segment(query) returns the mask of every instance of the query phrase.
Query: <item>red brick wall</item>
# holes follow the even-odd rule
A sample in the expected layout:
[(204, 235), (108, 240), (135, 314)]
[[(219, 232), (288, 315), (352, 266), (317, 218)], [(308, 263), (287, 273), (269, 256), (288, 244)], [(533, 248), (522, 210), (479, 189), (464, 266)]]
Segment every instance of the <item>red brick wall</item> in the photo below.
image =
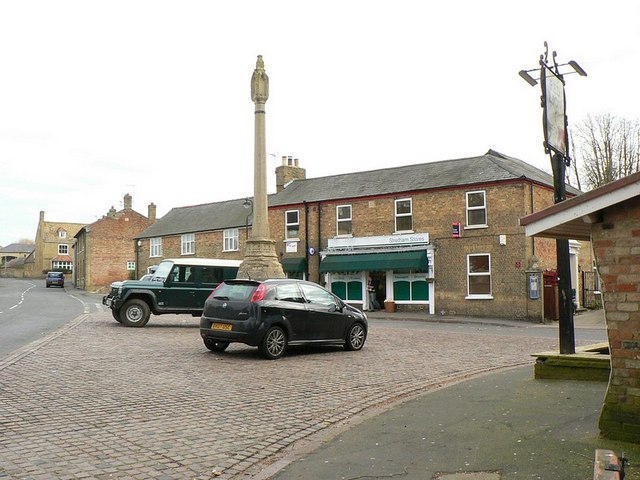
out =
[(132, 210), (119, 212), (114, 216), (107, 216), (87, 227), (89, 230), (86, 237), (85, 253), (86, 257), (84, 263), (86, 269), (84, 283), (85, 290), (105, 290), (112, 282), (128, 279), (130, 274), (127, 268), (127, 261), (136, 262), (136, 254), (133, 238), (142, 231), (150, 226), (151, 222), (144, 216)]
[(599, 424), (602, 434), (607, 437), (635, 443), (640, 442), (640, 196), (616, 206), (605, 210), (602, 223), (594, 225), (592, 229), (592, 240), (598, 268), (601, 275), (605, 312), (610, 346), (612, 372)]
[[(553, 204), (553, 191), (547, 187), (533, 186), (533, 198), (530, 183), (516, 183), (424, 192), (346, 201), (334, 201), (308, 204), (309, 244), (319, 251), (327, 248), (328, 240), (336, 235), (336, 206), (344, 204), (352, 205), (353, 237), (362, 237), (393, 234), (395, 230), (394, 219), (394, 199), (412, 198), (413, 216), (413, 231), (429, 233), (431, 242), (436, 248), (434, 259), (436, 301), (436, 312), (455, 315), (491, 316), (517, 318), (537, 317), (537, 312), (531, 312), (526, 300), (526, 270), (530, 264), (534, 240), (526, 238), (518, 222), (520, 217)], [(271, 237), (276, 240), (276, 251), (284, 256), (305, 256), (306, 248), (305, 205), (271, 208), (269, 212)], [(493, 300), (467, 300), (466, 254), (487, 253), (491, 255)], [(452, 238), (452, 222), (459, 222), (465, 226), (466, 191), (484, 190), (486, 194), (488, 227), (477, 229), (462, 229), (462, 238)], [(298, 210), (300, 217), (300, 242), (297, 253), (284, 253), (285, 214), (286, 210)], [(555, 267), (555, 240), (536, 240), (536, 253), (543, 264)], [(309, 258), (310, 280), (319, 282), (319, 254)], [(499, 235), (506, 235), (506, 246), (499, 245)], [(318, 226), (322, 240), (318, 242)], [(320, 226), (318, 218), (320, 210)]]

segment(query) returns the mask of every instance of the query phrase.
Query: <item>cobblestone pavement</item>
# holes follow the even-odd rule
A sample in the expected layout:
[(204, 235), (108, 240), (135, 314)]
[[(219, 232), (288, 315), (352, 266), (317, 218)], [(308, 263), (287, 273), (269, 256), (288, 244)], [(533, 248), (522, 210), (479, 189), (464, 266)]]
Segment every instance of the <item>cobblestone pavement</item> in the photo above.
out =
[(394, 327), (392, 323), (372, 327), (364, 350), (349, 353), (340, 348), (293, 350), (280, 360), (267, 361), (260, 358), (256, 349), (232, 344), (224, 354), (212, 354), (202, 345), (196, 319), (189, 317), (156, 317), (143, 329), (124, 328), (113, 320), (107, 311), (80, 316), (64, 328), (0, 361), (0, 478), (31, 479), (117, 479), (246, 479), (255, 477), (296, 442), (329, 432), (353, 418), (459, 379), (493, 369), (531, 362), (531, 352), (557, 348), (555, 339), (479, 336)]

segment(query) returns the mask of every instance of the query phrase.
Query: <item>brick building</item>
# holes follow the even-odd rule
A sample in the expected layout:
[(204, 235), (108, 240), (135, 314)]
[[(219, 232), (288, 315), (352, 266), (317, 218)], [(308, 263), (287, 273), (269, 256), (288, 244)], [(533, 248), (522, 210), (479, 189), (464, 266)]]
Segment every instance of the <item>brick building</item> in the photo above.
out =
[(30, 243), (13, 243), (7, 246), (0, 249), (0, 267), (4, 266), (13, 260), (21, 258), (24, 259), (32, 253), (34, 249), (34, 245)]
[(138, 276), (147, 273), (148, 269), (166, 258), (195, 257), (242, 260), (245, 242), (248, 236), (248, 227), (251, 221), (252, 205), (251, 199), (239, 199), (199, 205), (173, 208), (155, 223), (137, 235)]
[(25, 276), (38, 278), (44, 276), (48, 271), (53, 270), (67, 272), (72, 272), (74, 267), (72, 255), (72, 249), (75, 243), (75, 235), (84, 225), (79, 223), (57, 222), (45, 221), (45, 212), (41, 210), (35, 240), (33, 262), (29, 262), (25, 263)]
[(595, 259), (601, 278), (611, 362), (611, 375), (599, 422), (600, 431), (606, 437), (636, 443), (640, 442), (640, 179), (640, 172), (629, 176), (521, 219), (521, 223), (526, 229), (526, 234), (554, 238), (571, 238), (593, 242)]
[(74, 251), (75, 260), (74, 281), (77, 288), (94, 291), (103, 290), (113, 282), (136, 277), (137, 251), (134, 244), (136, 236), (155, 222), (156, 218), (156, 207), (152, 202), (148, 207), (148, 216), (143, 215), (132, 209), (132, 197), (127, 193), (124, 197), (123, 209), (117, 212), (112, 206), (108, 213), (99, 220), (89, 225), (83, 226), (75, 235), (76, 243)]
[[(521, 161), (491, 150), (482, 156), (309, 179), (296, 160), (284, 156), (283, 164), (276, 169), (277, 192), (269, 197), (270, 232), (287, 275), (306, 278), (326, 286), (351, 304), (367, 309), (366, 283), (370, 275), (375, 284), (379, 303), (392, 300), (397, 309), (423, 310), (428, 313), (538, 319), (542, 317), (542, 300), (528, 300), (526, 270), (535, 260), (542, 269), (555, 269), (555, 242), (545, 239), (526, 239), (518, 218), (553, 204), (553, 179), (550, 175)], [(140, 236), (139, 256), (141, 265), (174, 256), (189, 255), (241, 259), (244, 242), (242, 232), (247, 219), (246, 202), (241, 199), (172, 210), (168, 215)], [(576, 289), (581, 268), (591, 268), (591, 249), (572, 241), (572, 263)], [(568, 195), (581, 193), (568, 186)]]

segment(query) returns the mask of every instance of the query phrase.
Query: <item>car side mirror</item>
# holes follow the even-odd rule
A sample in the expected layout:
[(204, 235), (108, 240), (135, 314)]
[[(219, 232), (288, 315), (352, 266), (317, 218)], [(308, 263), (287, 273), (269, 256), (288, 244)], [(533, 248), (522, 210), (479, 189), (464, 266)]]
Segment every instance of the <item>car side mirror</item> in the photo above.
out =
[(329, 306), (329, 312), (343, 311), (342, 310), (342, 306), (334, 303), (331, 303)]

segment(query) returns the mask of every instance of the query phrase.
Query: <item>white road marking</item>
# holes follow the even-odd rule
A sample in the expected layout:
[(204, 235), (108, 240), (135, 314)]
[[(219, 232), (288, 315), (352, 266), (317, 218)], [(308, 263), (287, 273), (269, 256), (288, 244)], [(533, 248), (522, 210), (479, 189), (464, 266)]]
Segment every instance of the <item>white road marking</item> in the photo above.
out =
[[(34, 284), (30, 284), (30, 286), (25, 290), (21, 293), (20, 300), (18, 303), (8, 308), (11, 310), (18, 307), (19, 306), (24, 302), (25, 298), (25, 294), (30, 290), (37, 286)], [(0, 312), (0, 314), (2, 313), (4, 312)]]

